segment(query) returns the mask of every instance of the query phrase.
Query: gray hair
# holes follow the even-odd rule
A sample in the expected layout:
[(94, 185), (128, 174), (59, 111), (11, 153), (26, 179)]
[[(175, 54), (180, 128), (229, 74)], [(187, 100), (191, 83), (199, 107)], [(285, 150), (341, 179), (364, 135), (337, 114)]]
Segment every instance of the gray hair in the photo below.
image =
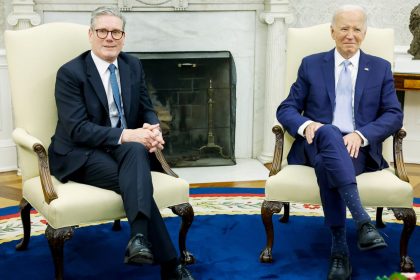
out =
[(331, 26), (335, 26), (337, 15), (343, 12), (352, 11), (357, 11), (361, 12), (364, 18), (364, 23), (363, 23), (365, 30), (367, 27), (367, 15), (366, 10), (362, 7), (358, 5), (343, 5), (339, 7), (335, 10), (335, 11), (332, 18)]
[(121, 19), (123, 23), (122, 29), (124, 32), (126, 21), (125, 17), (123, 16), (117, 7), (113, 7), (101, 6), (94, 10), (91, 14), (91, 19), (90, 24), (92, 31), (95, 27), (95, 22), (97, 17), (105, 15), (110, 15), (115, 16)]

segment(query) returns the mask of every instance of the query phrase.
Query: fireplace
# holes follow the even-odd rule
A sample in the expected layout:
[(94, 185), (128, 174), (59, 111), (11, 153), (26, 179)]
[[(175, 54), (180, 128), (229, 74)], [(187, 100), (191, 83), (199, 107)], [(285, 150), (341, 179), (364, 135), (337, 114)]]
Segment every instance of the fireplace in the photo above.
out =
[(235, 164), (235, 120), (236, 98), (236, 77), (234, 61), (230, 52), (226, 51), (216, 51), (212, 52), (155, 52), (151, 53), (139, 52), (130, 53), (141, 59), (146, 77), (147, 88), (155, 109), (160, 120), (164, 138), (166, 142), (164, 152), (167, 161), (173, 167), (212, 166), (231, 165)]

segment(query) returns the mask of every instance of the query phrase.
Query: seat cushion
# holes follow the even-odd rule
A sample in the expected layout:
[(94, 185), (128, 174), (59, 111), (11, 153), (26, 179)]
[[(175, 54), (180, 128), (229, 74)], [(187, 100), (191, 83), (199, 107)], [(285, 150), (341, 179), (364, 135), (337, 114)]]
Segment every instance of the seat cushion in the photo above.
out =
[[(54, 228), (78, 225), (86, 223), (98, 222), (116, 219), (125, 218), (125, 213), (121, 196), (115, 192), (84, 184), (77, 183), (71, 181), (64, 184), (52, 177), (52, 179), (58, 198), (54, 200), (49, 204), (45, 202), (39, 176), (23, 182), (23, 196), (40, 214), (44, 216), (49, 224)], [(157, 204), (160, 209), (188, 202), (189, 196), (189, 185), (185, 180), (167, 175), (162, 173), (152, 172), (152, 177), (154, 189), (154, 197)]]
[[(413, 201), (413, 189), (411, 185), (395, 176), (392, 169), (385, 169), (380, 171), (364, 173), (356, 177), (359, 191), (363, 205), (367, 207), (392, 207), (411, 208)], [(315, 172), (313, 168), (300, 165), (288, 165), (282, 169), (279, 173), (269, 178), (266, 183), (265, 190), (266, 200), (271, 201), (297, 202), (319, 204), (321, 203)]]

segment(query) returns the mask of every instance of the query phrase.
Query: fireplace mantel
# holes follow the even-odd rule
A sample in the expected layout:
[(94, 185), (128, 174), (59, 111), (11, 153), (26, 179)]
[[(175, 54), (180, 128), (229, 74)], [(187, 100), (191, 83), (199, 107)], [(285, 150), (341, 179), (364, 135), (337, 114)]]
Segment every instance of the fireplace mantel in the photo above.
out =
[(231, 51), (237, 67), (237, 104), (235, 154), (236, 158), (257, 158), (263, 162), (271, 162), (274, 144), (274, 138), (271, 132), (271, 126), (275, 117), (275, 109), (284, 95), (282, 81), (284, 71), (285, 31), (292, 18), (288, 0), (117, 0), (87, 0), (83, 1), (59, 0), (23, 0), (12, 2), (12, 11), (8, 18), (8, 23), (15, 29), (22, 29), (48, 22), (62, 21), (88, 24), (91, 11), (102, 5), (118, 6), (127, 19), (127, 37), (124, 51)]

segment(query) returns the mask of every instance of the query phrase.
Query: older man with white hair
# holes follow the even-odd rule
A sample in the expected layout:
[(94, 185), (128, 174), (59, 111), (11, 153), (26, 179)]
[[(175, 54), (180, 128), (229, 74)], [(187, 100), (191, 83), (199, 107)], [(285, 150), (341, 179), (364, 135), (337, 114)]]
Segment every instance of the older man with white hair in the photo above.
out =
[(332, 246), (328, 279), (350, 279), (352, 271), (346, 237), (346, 206), (357, 226), (358, 234), (358, 246), (360, 250), (368, 250), (386, 247), (386, 242), (372, 223), (370, 218), (361, 203), (357, 187), (356, 176), (364, 172), (375, 171), (389, 166), (382, 156), (382, 142), (402, 127), (403, 114), (396, 95), (390, 63), (381, 58), (366, 54), (360, 48), (367, 31), (367, 17), (363, 7), (352, 5), (340, 6), (335, 12), (331, 24), (331, 35), (336, 44), (335, 48), (327, 52), (315, 54), (304, 58), (298, 71), (298, 78), (291, 88), (289, 95), (280, 105), (277, 110), (277, 119), (295, 139), (288, 156), (288, 163), (314, 167), (317, 178), (326, 224), (332, 233)]

